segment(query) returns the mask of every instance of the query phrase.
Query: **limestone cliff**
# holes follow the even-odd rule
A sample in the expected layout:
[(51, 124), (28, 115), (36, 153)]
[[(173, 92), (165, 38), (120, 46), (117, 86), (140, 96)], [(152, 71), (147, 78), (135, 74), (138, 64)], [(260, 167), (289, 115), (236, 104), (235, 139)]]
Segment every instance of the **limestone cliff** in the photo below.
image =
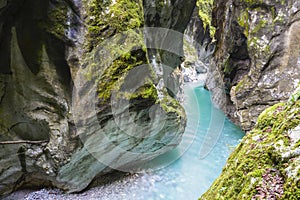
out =
[[(206, 85), (213, 93), (213, 98), (216, 104), (221, 108), (237, 123), (241, 124), (244, 130), (249, 130), (254, 126), (258, 116), (263, 110), (270, 106), (282, 101), (287, 100), (298, 84), (300, 75), (299, 53), (299, 26), (300, 14), (299, 16), (300, 5), (298, 1), (294, 0), (288, 1), (250, 0), (231, 0), (226, 2), (219, 0), (215, 0), (212, 16), (212, 25), (218, 27), (215, 36), (216, 40), (216, 48), (211, 65)], [(227, 99), (221, 98), (226, 95)]]
[[(24, 186), (54, 186), (69, 191), (81, 191), (97, 176), (115, 169), (128, 171), (136, 169), (143, 163), (175, 147), (180, 141), (186, 122), (184, 111), (176, 99), (178, 81), (174, 72), (180, 63), (182, 54), (182, 34), (187, 26), (196, 1), (156, 1), (122, 0), (118, 1), (78, 0), (71, 1), (39, 0), (0, 0), (0, 149), (0, 195), (5, 194)], [(144, 32), (140, 29), (144, 25), (161, 27), (169, 29), (164, 36), (155, 40), (155, 44), (151, 44), (151, 30)], [(161, 63), (168, 66), (161, 75), (151, 64), (153, 54), (161, 59), (153, 61), (155, 66)], [(160, 43), (169, 44), (170, 38), (175, 46), (170, 46), (177, 54), (158, 49)], [(169, 28), (180, 35), (173, 37)], [(160, 84), (159, 78), (163, 79), (164, 84)]]

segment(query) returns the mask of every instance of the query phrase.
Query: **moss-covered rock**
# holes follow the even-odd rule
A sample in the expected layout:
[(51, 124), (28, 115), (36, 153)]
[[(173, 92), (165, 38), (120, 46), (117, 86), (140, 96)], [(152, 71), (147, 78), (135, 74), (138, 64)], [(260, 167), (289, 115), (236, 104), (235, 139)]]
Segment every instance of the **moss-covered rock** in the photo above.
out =
[[(6, 194), (23, 186), (55, 186), (70, 192), (84, 190), (95, 177), (114, 170), (134, 171), (142, 164), (175, 147), (179, 143), (185, 127), (186, 119), (184, 110), (176, 99), (176, 92), (171, 94), (165, 87), (158, 87), (159, 78), (166, 78), (168, 82), (173, 79), (173, 71), (179, 66), (181, 54), (171, 54), (158, 50), (160, 46), (147, 47), (142, 28), (145, 22), (183, 33), (188, 23), (196, 0), (187, 3), (182, 0), (168, 6), (161, 0), (155, 2), (160, 6), (153, 18), (146, 14), (153, 11), (151, 5), (145, 4), (140, 0), (126, 0), (114, 1), (110, 0), (58, 1), (47, 0), (43, 1), (29, 0), (22, 1), (16, 0), (6, 1), (0, 0), (0, 149), (0, 195)], [(159, 77), (148, 59), (150, 48), (159, 51), (170, 69), (164, 76)], [(177, 39), (165, 37), (164, 40), (172, 39), (172, 44), (176, 44), (175, 51), (182, 52), (182, 37)], [(175, 90), (179, 86), (174, 84)]]
[[(300, 179), (299, 168), (300, 156), (299, 145), (300, 139), (299, 135), (300, 117), (300, 99), (277, 104), (265, 110), (258, 118), (255, 128), (246, 135), (238, 146), (230, 156), (224, 168), (220, 177), (214, 182), (210, 188), (200, 199), (262, 199), (266, 199), (270, 198), (279, 199), (300, 199), (300, 194), (299, 183)], [(298, 94), (300, 92), (296, 92), (293, 96)]]
[[(152, 18), (141, 11), (142, 1), (126, 0), (118, 2), (110, 1), (92, 1), (84, 1), (84, 7), (88, 26), (86, 31), (84, 47), (86, 52), (82, 61), (83, 68), (79, 70), (75, 85), (77, 90), (75, 96), (73, 110), (77, 133), (84, 144), (84, 148), (80, 149), (72, 155), (69, 163), (60, 168), (58, 175), (59, 181), (65, 184), (63, 188), (72, 191), (77, 191), (86, 187), (93, 179), (97, 175), (105, 173), (114, 169), (128, 171), (134, 171), (140, 164), (150, 160), (174, 148), (179, 142), (183, 133), (186, 121), (184, 110), (176, 99), (176, 92), (171, 95), (166, 86), (159, 86), (160, 81), (169, 82), (173, 77), (169, 76), (178, 66), (177, 61), (180, 57), (180, 53), (170, 55), (158, 44), (148, 47), (144, 35), (150, 40), (147, 29), (140, 29), (144, 22), (156, 24), (162, 27), (171, 24), (173, 29), (183, 31), (183, 27), (187, 25), (192, 10), (188, 10), (194, 5), (187, 4), (189, 8), (179, 9), (179, 5), (166, 5), (157, 8), (156, 18)], [(158, 52), (163, 57), (162, 62), (170, 67), (163, 71), (163, 76), (159, 75), (155, 68), (155, 63), (149, 62), (150, 50)], [(161, 9), (169, 10), (186, 13), (184, 17), (179, 19), (173, 19), (169, 12), (157, 12)], [(178, 42), (166, 45), (176, 44), (179, 53), (182, 48), (181, 38), (177, 38)], [(143, 8), (147, 14), (153, 10), (151, 5), (144, 4)], [(96, 106), (86, 101), (96, 96)], [(157, 38), (163, 43), (172, 37)], [(157, 1), (157, 5), (165, 4), (161, 1)], [(167, 20), (161, 24), (161, 19)]]
[(212, 27), (212, 12), (214, 0), (197, 0), (197, 5), (199, 8), (199, 14), (201, 21), (202, 19), (204, 29), (210, 30), (209, 31), (210, 36), (213, 40), (215, 39), (214, 34), (215, 36), (216, 29), (213, 25)]
[(100, 44), (103, 40), (121, 32), (142, 27), (144, 25), (143, 8), (141, 0), (123, 0), (116, 2), (109, 0), (105, 1), (91, 0), (84, 0), (83, 4), (85, 8), (86, 22), (88, 27), (87, 33), (86, 50), (91, 51), (96, 45)]

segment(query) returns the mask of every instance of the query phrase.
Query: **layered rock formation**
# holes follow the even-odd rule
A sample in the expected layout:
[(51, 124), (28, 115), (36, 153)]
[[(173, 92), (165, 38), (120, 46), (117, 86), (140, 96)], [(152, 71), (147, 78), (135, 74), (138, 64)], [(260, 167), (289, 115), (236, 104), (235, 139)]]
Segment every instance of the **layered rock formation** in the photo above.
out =
[[(184, 110), (175, 99), (178, 92), (172, 81), (177, 75), (173, 72), (181, 62), (182, 42), (181, 34), (187, 26), (196, 1), (185, 2), (180, 0), (168, 2), (160, 1), (153, 2), (136, 0), (108, 1), (87, 0), (83, 1), (73, 1), (0, 0), (0, 77), (0, 149), (0, 194), (6, 194), (25, 185), (32, 186), (51, 185), (69, 191), (81, 191), (97, 176), (115, 169), (130, 171), (135, 169), (145, 162), (175, 147), (179, 142), (185, 126), (185, 117)], [(176, 37), (170, 37), (170, 31), (164, 32), (165, 36), (154, 40), (168, 44), (171, 38), (174, 45), (170, 47), (175, 53), (158, 50), (159, 44), (150, 42), (151, 34), (146, 35), (148, 43), (144, 43), (144, 36), (141, 30), (130, 30), (144, 25), (157, 26), (178, 31)], [(154, 64), (162, 64), (167, 65), (162, 74), (149, 64), (154, 54), (159, 60), (154, 60)], [(160, 84), (161, 77), (164, 84)]]
[[(225, 5), (223, 1), (215, 0), (212, 19), (213, 21), (212, 25), (218, 28), (215, 36), (217, 40), (214, 56), (214, 60), (211, 65), (206, 86), (213, 92), (213, 98), (216, 104), (237, 123), (241, 124), (244, 130), (249, 130), (254, 126), (258, 116), (264, 109), (281, 101), (287, 100), (296, 87), (299, 82), (300, 73), (299, 54), (299, 11), (300, 7), (299, 2), (295, 0), (289, 1), (257, 1), (235, 0), (228, 1)], [(226, 93), (226, 101), (221, 100)], [(224, 84), (224, 88), (219, 86)]]

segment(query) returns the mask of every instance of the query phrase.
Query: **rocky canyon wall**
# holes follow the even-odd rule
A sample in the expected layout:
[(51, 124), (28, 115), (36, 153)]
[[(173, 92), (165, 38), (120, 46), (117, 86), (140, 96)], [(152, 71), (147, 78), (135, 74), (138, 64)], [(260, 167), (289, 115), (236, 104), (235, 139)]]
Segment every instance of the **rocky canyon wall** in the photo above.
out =
[[(217, 42), (213, 60), (211, 64), (206, 85), (212, 92), (215, 103), (238, 124), (240, 124), (244, 130), (248, 131), (242, 141), (230, 156), (220, 175), (205, 194), (199, 199), (300, 199), (299, 182), (299, 157), (300, 94), (299, 90), (300, 66), (299, 36), (300, 6), (299, 1), (239, 0), (223, 1), (215, 0), (213, 15), (213, 25), (217, 27), (216, 36)], [(226, 95), (225, 101), (221, 100)]]
[[(146, 25), (170, 29), (180, 34), (185, 30), (195, 5), (195, 1), (184, 2), (183, 0), (161, 1), (145, 1), (133, 0), (109, 1), (87, 0), (80, 1), (30, 0), (0, 0), (0, 163), (0, 195), (6, 194), (24, 186), (54, 186), (70, 192), (79, 191), (87, 187), (94, 177), (116, 169), (128, 171), (136, 169), (143, 163), (175, 147), (179, 142), (184, 131), (186, 121), (184, 111), (176, 99), (176, 86), (169, 90), (166, 85), (160, 86), (158, 78), (163, 78), (164, 83), (168, 83), (181, 61), (182, 37), (168, 37), (169, 32), (165, 32), (161, 42), (171, 41), (177, 46), (172, 46), (178, 54), (158, 51), (163, 63), (169, 66), (162, 76), (152, 66), (149, 52), (158, 50), (158, 46), (150, 46), (144, 39), (144, 32), (139, 29)], [(155, 60), (154, 64), (160, 64)]]
[(256, 0), (252, 1), (240, 0), (231, 0), (226, 2), (218, 0), (214, 0), (214, 5), (212, 19), (212, 25), (216, 27), (216, 48), (211, 65), (206, 85), (212, 92), (215, 103), (235, 122), (241, 125), (244, 130), (248, 131), (255, 125), (258, 115), (266, 108), (279, 102), (287, 100), (298, 84), (300, 75), (299, 52), (299, 12), (300, 6), (298, 1), (280, 1)]

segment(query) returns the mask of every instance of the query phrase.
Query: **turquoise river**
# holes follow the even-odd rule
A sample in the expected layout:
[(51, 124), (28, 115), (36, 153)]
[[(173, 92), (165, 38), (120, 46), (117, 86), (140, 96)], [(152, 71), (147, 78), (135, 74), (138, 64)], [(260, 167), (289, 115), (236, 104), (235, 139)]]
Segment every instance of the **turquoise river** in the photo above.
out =
[[(34, 197), (38, 192), (41, 197), (43, 193), (47, 199), (69, 199), (73, 200), (77, 199), (122, 200), (187, 200), (197, 200), (210, 186), (215, 179), (219, 176), (226, 161), (233, 148), (239, 143), (244, 134), (242, 130), (227, 119), (222, 112), (214, 107), (211, 102), (210, 93), (201, 86), (193, 84), (187, 84), (184, 89), (185, 93), (184, 105), (188, 120), (186, 129), (181, 144), (174, 150), (163, 155), (151, 162), (151, 166), (156, 170), (149, 170), (145, 172), (132, 175), (127, 175), (122, 178), (118, 178), (105, 184), (89, 189), (82, 193), (65, 195), (57, 190), (45, 189), (28, 192), (24, 199), (35, 199)], [(201, 151), (206, 140), (214, 141), (208, 146), (213, 147), (211, 151)]]

